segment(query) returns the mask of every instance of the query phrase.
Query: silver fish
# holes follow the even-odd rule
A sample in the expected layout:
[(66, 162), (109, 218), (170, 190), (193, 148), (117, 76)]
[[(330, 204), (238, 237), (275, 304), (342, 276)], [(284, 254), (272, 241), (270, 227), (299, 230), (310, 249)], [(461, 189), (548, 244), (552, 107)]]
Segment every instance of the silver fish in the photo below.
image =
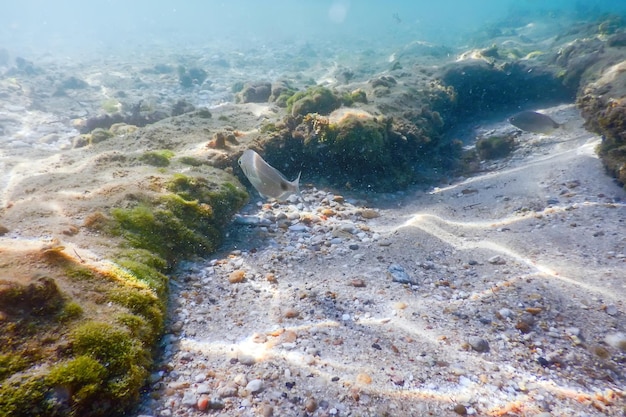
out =
[(562, 125), (556, 122), (551, 118), (544, 114), (532, 111), (523, 111), (513, 116), (508, 119), (509, 123), (518, 128), (525, 131), (535, 133), (549, 134), (556, 129), (562, 126)]
[(267, 163), (259, 154), (252, 150), (246, 149), (238, 161), (238, 163), (245, 175), (253, 186), (259, 193), (262, 197), (267, 198), (284, 199), (290, 195), (300, 193), (299, 187), (300, 173), (295, 180), (291, 181), (287, 180), (282, 173)]

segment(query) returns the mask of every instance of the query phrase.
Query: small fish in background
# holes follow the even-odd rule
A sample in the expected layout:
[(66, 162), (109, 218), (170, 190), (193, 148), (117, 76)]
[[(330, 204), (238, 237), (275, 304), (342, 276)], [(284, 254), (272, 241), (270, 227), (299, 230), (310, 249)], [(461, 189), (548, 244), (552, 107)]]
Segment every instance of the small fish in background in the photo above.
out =
[(508, 122), (514, 126), (524, 131), (535, 133), (548, 134), (563, 126), (563, 125), (556, 122), (547, 115), (533, 111), (524, 111), (519, 113), (518, 113), (508, 119)]
[(283, 200), (292, 194), (300, 194), (299, 186), (300, 174), (295, 180), (291, 181), (287, 180), (283, 174), (269, 164), (257, 153), (250, 149), (246, 149), (238, 161), (238, 163), (245, 175), (253, 186), (263, 198), (274, 198), (279, 200)]
[(394, 13), (392, 16), (393, 20), (398, 24), (400, 24), (402, 23), (402, 19), (400, 17), (398, 13)]

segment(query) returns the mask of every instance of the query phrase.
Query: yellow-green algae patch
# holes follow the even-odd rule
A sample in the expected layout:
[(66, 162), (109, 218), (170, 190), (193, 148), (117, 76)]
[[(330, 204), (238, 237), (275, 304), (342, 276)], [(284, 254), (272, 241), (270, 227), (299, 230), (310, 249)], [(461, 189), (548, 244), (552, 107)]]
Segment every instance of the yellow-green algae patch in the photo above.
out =
[(35, 267), (46, 272), (43, 276), (26, 276), (0, 283), (0, 416), (112, 416), (125, 414), (135, 405), (152, 363), (155, 344), (162, 332), (166, 311), (168, 278), (166, 274), (177, 261), (195, 254), (208, 254), (216, 248), (233, 213), (244, 205), (248, 197), (242, 189), (224, 181), (224, 177), (208, 179), (201, 172), (194, 175), (160, 175), (144, 193), (129, 195), (114, 208), (94, 212), (85, 218), (85, 230), (92, 230), (112, 247), (104, 260), (85, 260), (79, 254), (80, 250), (58, 242), (35, 250), (7, 252), (6, 264), (16, 269), (31, 270)]

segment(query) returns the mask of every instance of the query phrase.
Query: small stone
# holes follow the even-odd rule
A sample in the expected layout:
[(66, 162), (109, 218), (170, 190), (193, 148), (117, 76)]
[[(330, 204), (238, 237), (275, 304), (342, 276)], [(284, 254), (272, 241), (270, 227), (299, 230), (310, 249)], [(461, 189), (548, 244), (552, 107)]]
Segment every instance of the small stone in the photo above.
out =
[(237, 394), (237, 390), (236, 386), (228, 385), (218, 389), (217, 394), (219, 398), (235, 397)]
[(304, 406), (306, 411), (310, 413), (312, 413), (316, 411), (318, 407), (317, 401), (315, 399), (310, 397), (310, 398), (307, 399)]
[(542, 308), (538, 307), (529, 307), (525, 309), (525, 311), (532, 315), (537, 315), (541, 313), (542, 312)]
[(407, 305), (405, 302), (401, 302), (401, 301), (393, 304), (393, 308), (396, 310), (402, 310), (406, 309)]
[(256, 363), (256, 359), (254, 356), (247, 354), (243, 354), (238, 357), (240, 363), (244, 365), (250, 366)]
[(506, 264), (506, 260), (501, 256), (499, 254), (488, 259), (488, 261), (490, 264), (497, 265), (502, 265)]
[(613, 304), (611, 304), (607, 306), (605, 311), (608, 315), (613, 316), (617, 315), (618, 311), (617, 307)]
[(266, 276), (266, 280), (271, 283), (273, 283), (277, 282), (277, 280), (274, 274), (270, 273), (269, 272)]
[(263, 380), (257, 379), (256, 379), (249, 381), (245, 388), (247, 392), (253, 393), (257, 393), (263, 390), (264, 386)]
[(183, 397), (181, 403), (186, 406), (191, 407), (196, 406), (197, 404), (197, 397), (194, 391), (190, 390), (186, 390), (183, 395)]
[(467, 415), (467, 410), (465, 406), (461, 404), (458, 404), (454, 406), (454, 412), (460, 415)]
[(209, 405), (209, 397), (206, 395), (201, 395), (197, 402), (197, 407), (199, 411), (206, 411)]
[(245, 277), (245, 271), (241, 270), (236, 270), (232, 272), (231, 272), (228, 277), (228, 281), (231, 283), (239, 283), (243, 281)]
[(503, 308), (499, 310), (498, 311), (499, 318), (512, 318), (514, 315), (513, 311), (507, 308)]
[(174, 333), (179, 333), (182, 331), (184, 323), (181, 321), (176, 321), (170, 326), (170, 330)]
[(334, 195), (336, 196), (333, 196), (332, 200), (337, 203), (342, 204), (345, 202), (345, 198), (343, 196), (339, 195)]
[(217, 398), (211, 398), (209, 404), (209, 409), (214, 410), (220, 410), (225, 408), (225, 404), (221, 399)]
[(262, 417), (272, 417), (274, 414), (274, 409), (271, 405), (267, 404), (263, 404), (260, 408), (260, 413)]
[(360, 215), (365, 219), (371, 219), (379, 217), (380, 215), (377, 211), (373, 209), (365, 208), (360, 211)]
[(366, 283), (363, 279), (357, 278), (356, 279), (352, 279), (350, 282), (350, 285), (357, 288), (361, 288), (366, 287)]
[(607, 335), (604, 340), (610, 346), (623, 352), (626, 352), (626, 334), (621, 332), (617, 332), (619, 333), (615, 333)]
[(198, 394), (207, 394), (211, 392), (209, 384), (205, 383), (204, 383), (197, 385), (196, 392)]
[(393, 264), (388, 267), (387, 274), (391, 277), (393, 282), (397, 282), (399, 283), (406, 284), (417, 285), (417, 281), (411, 278), (408, 274), (403, 267), (397, 264)]
[(361, 373), (356, 376), (356, 382), (362, 384), (368, 385), (372, 383), (372, 379), (371, 376), (365, 373)]
[(468, 340), (469, 345), (476, 351), (481, 353), (489, 351), (489, 345), (488, 341), (482, 338), (475, 336), (471, 336)]
[(287, 309), (284, 314), (284, 317), (290, 319), (299, 317), (300, 313), (298, 310), (291, 308), (289, 309)]
[(350, 250), (357, 250), (359, 249), (359, 245), (357, 244), (350, 244), (349, 247)]

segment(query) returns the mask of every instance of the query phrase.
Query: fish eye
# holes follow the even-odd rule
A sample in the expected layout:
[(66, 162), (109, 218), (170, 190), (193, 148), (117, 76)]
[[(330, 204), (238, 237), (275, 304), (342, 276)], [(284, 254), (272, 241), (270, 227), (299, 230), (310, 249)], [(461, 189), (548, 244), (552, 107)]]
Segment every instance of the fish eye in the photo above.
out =
[(238, 165), (241, 165), (242, 163), (242, 161), (240, 160), (238, 160)]

